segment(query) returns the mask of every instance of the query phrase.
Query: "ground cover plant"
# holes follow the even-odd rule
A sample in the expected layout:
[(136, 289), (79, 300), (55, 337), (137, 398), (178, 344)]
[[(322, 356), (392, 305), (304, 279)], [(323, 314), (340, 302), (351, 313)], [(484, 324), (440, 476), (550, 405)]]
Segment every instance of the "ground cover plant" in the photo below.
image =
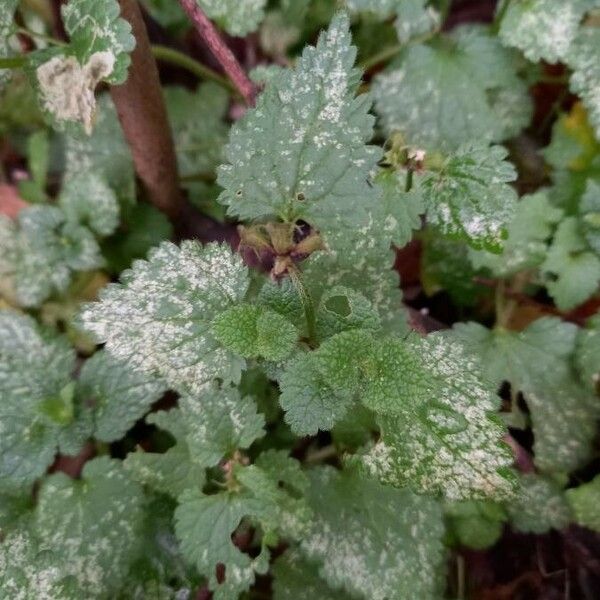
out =
[(166, 599), (376, 600), (597, 598), (600, 591), (600, 466), (597, 439), (600, 404), (600, 1), (580, 0), (0, 0), (0, 598), (9, 600)]

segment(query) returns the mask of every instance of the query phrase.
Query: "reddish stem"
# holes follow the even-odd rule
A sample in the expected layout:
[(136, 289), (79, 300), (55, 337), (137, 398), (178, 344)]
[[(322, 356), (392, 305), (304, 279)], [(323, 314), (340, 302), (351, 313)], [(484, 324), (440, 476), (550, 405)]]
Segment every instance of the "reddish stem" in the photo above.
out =
[(179, 0), (181, 5), (196, 29), (226, 73), (249, 106), (255, 106), (256, 89), (254, 85), (243, 70), (230, 48), (226, 45), (215, 27), (195, 0)]
[(149, 200), (159, 209), (175, 220), (180, 216), (184, 204), (180, 191), (175, 151), (160, 82), (157, 66), (152, 54), (148, 35), (137, 0), (120, 0), (121, 16), (130, 23), (136, 40), (136, 47), (131, 56), (131, 64), (127, 81), (122, 85), (111, 87), (111, 93), (126, 140), (131, 150), (137, 173), (148, 193)]

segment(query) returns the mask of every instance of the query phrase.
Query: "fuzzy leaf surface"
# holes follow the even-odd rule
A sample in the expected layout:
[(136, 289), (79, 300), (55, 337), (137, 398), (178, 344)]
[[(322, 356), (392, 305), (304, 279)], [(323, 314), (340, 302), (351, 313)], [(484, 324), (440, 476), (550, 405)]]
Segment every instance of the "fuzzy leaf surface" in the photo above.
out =
[(278, 313), (258, 306), (250, 305), (239, 305), (232, 307), (218, 315), (213, 323), (213, 332), (216, 339), (228, 349), (246, 358), (256, 358), (260, 357), (273, 361), (279, 361), (285, 359), (293, 350), (298, 340), (298, 331), (287, 319)]
[(559, 225), (545, 261), (541, 266), (546, 280), (546, 287), (560, 310), (571, 310), (586, 300), (596, 291), (600, 282), (600, 258), (589, 250), (584, 238), (576, 217), (567, 217)]
[(498, 409), (499, 399), (481, 376), (479, 366), (460, 345), (434, 333), (424, 338), (413, 337), (406, 341), (386, 340), (377, 347), (361, 400), (378, 414), (378, 422), (381, 428), (381, 439), (367, 454), (357, 455), (350, 460), (358, 462), (362, 471), (394, 486), (409, 486), (421, 493), (441, 494), (451, 500), (502, 498), (512, 495), (513, 477), (510, 467), (512, 460), (511, 451), (500, 441), (506, 430), (493, 414)]
[(139, 450), (128, 454), (123, 464), (125, 469), (130, 475), (133, 480), (155, 491), (172, 496), (176, 498), (187, 489), (201, 488), (205, 480), (204, 467), (192, 461), (192, 457), (186, 438), (190, 431), (190, 423), (184, 418), (180, 409), (176, 408), (169, 411), (161, 411), (148, 415), (145, 422), (171, 434), (175, 444), (162, 453), (156, 452), (146, 452)]
[(519, 82), (514, 70), (514, 57), (510, 51), (502, 47), (499, 40), (477, 27), (462, 27), (454, 30), (445, 43), (434, 45), (410, 44), (397, 61), (391, 63), (390, 68), (375, 78), (373, 89), (376, 109), (386, 133), (400, 132), (408, 145), (427, 149), (452, 150), (472, 140), (499, 141), (506, 136), (502, 121), (495, 112), (493, 99), (488, 93), (518, 86)]
[(600, 67), (598, 59), (600, 52), (600, 31), (595, 27), (581, 27), (577, 36), (567, 56), (567, 62), (573, 71), (570, 81), (570, 89), (581, 98), (589, 113), (590, 121), (596, 132), (596, 136), (600, 138), (600, 102), (597, 91), (600, 84)]
[(502, 20), (499, 32), (500, 38), (505, 45), (520, 49), (529, 60), (536, 62), (543, 60), (549, 63), (554, 63), (564, 61), (577, 34), (580, 21), (585, 11), (586, 5), (586, 0), (573, 0), (566, 2), (559, 0), (528, 0), (511, 3)]
[(236, 449), (249, 447), (253, 441), (264, 435), (264, 417), (257, 412), (256, 403), (250, 396), (242, 398), (236, 388), (207, 388), (199, 397), (184, 396), (180, 399), (181, 415), (187, 425), (188, 432), (185, 438), (193, 462), (205, 466), (214, 466), (225, 456), (229, 457)]
[(134, 424), (150, 409), (151, 405), (159, 399), (166, 390), (166, 386), (159, 380), (142, 372), (134, 371), (127, 365), (115, 359), (103, 349), (85, 362), (78, 381), (78, 394), (86, 401), (93, 401), (94, 436), (100, 441), (109, 442), (121, 439)]
[(504, 244), (503, 252), (499, 255), (488, 252), (471, 250), (469, 257), (475, 268), (488, 268), (496, 277), (509, 277), (521, 271), (539, 266), (545, 259), (548, 247), (548, 241), (551, 237), (554, 229), (561, 219), (564, 212), (554, 206), (549, 202), (547, 193), (542, 190), (533, 194), (523, 196), (516, 205), (514, 217), (507, 227), (508, 236)]
[(598, 407), (595, 398), (579, 384), (571, 363), (578, 329), (573, 325), (551, 317), (545, 317), (537, 320), (520, 333), (498, 330), (494, 332), (476, 323), (456, 325), (453, 332), (469, 352), (481, 361), (486, 378), (498, 386), (504, 381), (508, 381), (513, 388), (523, 393), (531, 414), (534, 438), (535, 462), (539, 469), (546, 472), (570, 471), (582, 465), (590, 455), (592, 441), (595, 434), (595, 420), (598, 414)]
[(508, 184), (516, 179), (516, 172), (512, 164), (505, 160), (508, 153), (502, 146), (488, 146), (482, 143), (474, 143), (462, 146), (446, 159), (439, 171), (425, 174), (421, 183), (430, 222), (435, 225), (446, 235), (463, 238), (476, 248), (485, 248), (495, 251), (499, 251), (507, 234), (506, 230), (514, 215), (517, 196), (515, 191)]
[(121, 84), (125, 81), (130, 60), (129, 53), (135, 48), (135, 39), (131, 32), (131, 26), (126, 20), (120, 17), (121, 12), (119, 4), (116, 0), (70, 0), (62, 9), (62, 17), (65, 28), (71, 39), (70, 49), (74, 52), (80, 62), (87, 63), (94, 53), (107, 52), (113, 55), (114, 64), (112, 69), (105, 79), (112, 84)]
[(600, 477), (596, 476), (593, 480), (576, 488), (567, 490), (566, 495), (574, 516), (575, 522), (582, 526), (595, 531), (600, 531)]
[(520, 486), (516, 497), (508, 508), (513, 527), (519, 531), (526, 533), (543, 534), (553, 528), (558, 530), (567, 526), (571, 519), (571, 511), (561, 487), (549, 478), (533, 474), (525, 474), (520, 476)]
[(0, 214), (0, 225), (7, 253), (0, 261), (0, 268), (10, 279), (18, 304), (27, 307), (36, 307), (53, 294), (65, 292), (71, 281), (73, 272), (92, 270), (102, 265), (103, 261), (97, 241), (89, 229), (85, 227), (67, 220), (62, 210), (55, 206), (40, 205), (26, 207), (20, 211), (15, 222)]
[(86, 463), (80, 480), (74, 480), (62, 473), (56, 473), (47, 478), (41, 488), (35, 514), (35, 532), (45, 544), (65, 562), (65, 575), (72, 576), (76, 580), (80, 595), (91, 598), (102, 598), (116, 592), (127, 576), (131, 562), (139, 550), (139, 538), (143, 517), (143, 491), (123, 472), (120, 462), (103, 456)]
[(309, 502), (315, 513), (311, 528), (301, 540), (300, 549), (307, 558), (320, 564), (319, 575), (335, 589), (341, 588), (352, 597), (366, 597), (365, 589), (372, 600), (399, 600), (417, 597), (423, 600), (437, 598), (441, 592), (440, 567), (445, 557), (440, 538), (443, 531), (441, 510), (435, 501), (415, 496), (407, 490), (399, 490), (383, 486), (373, 481), (363, 480), (354, 473), (340, 473), (329, 467), (311, 471), (311, 485), (308, 490)]
[(339, 14), (333, 20), (328, 31), (321, 34), (316, 47), (307, 47), (293, 70), (281, 71), (269, 84), (258, 100), (257, 106), (233, 127), (226, 153), (228, 163), (219, 169), (219, 182), (224, 189), (219, 200), (227, 206), (230, 214), (246, 219), (278, 216), (287, 221), (302, 219), (326, 233), (331, 229), (367, 222), (366, 207), (376, 193), (368, 184), (369, 173), (381, 155), (378, 148), (365, 145), (373, 134), (373, 118), (369, 115), (370, 101), (367, 95), (355, 97), (360, 80), (360, 72), (353, 67), (357, 50), (352, 46), (347, 15)]
[(73, 176), (64, 183), (59, 199), (59, 204), (66, 216), (67, 220), (87, 226), (98, 236), (104, 237), (113, 233), (119, 224), (120, 207), (115, 193), (102, 177), (93, 172)]
[(122, 275), (122, 284), (111, 284), (100, 293), (100, 301), (84, 307), (81, 317), (84, 327), (99, 340), (106, 343), (106, 349), (116, 358), (129, 363), (134, 369), (160, 376), (170, 386), (182, 391), (199, 392), (211, 379), (220, 378), (226, 382), (238, 381), (244, 362), (218, 343), (211, 332), (211, 322), (217, 314), (242, 300), (248, 287), (248, 273), (240, 258), (224, 245), (212, 244), (203, 247), (195, 241), (184, 241), (180, 247), (166, 241), (149, 253), (148, 261), (136, 261), (131, 269)]
[(257, 29), (265, 15), (264, 11), (267, 0), (197, 0), (198, 4), (206, 13), (209, 18), (213, 19), (225, 28), (227, 32), (234, 36), (243, 37)]
[(0, 470), (1, 488), (6, 491), (17, 490), (31, 484), (42, 475), (53, 460), (59, 444), (62, 431), (68, 427), (74, 416), (73, 397), (68, 392), (75, 363), (75, 353), (63, 338), (54, 337), (40, 331), (32, 318), (4, 309), (0, 314), (0, 393), (2, 400), (0, 407)]

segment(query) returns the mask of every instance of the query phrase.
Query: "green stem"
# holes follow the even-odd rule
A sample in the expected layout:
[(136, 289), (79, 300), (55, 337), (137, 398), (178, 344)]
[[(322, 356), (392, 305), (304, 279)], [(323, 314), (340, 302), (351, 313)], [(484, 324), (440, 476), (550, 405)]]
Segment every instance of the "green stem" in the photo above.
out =
[(50, 36), (44, 34), (38, 33), (23, 27), (17, 27), (13, 30), (16, 32), (34, 39), (36, 38), (44, 41), (55, 46), (65, 47), (69, 44)]
[(302, 304), (304, 311), (307, 325), (308, 341), (309, 345), (313, 348), (317, 346), (316, 325), (316, 318), (314, 304), (311, 296), (304, 284), (300, 271), (294, 265), (288, 269), (288, 273)]
[(453, 0), (442, 0), (442, 5), (440, 9), (440, 23), (442, 27), (444, 24), (449, 14), (451, 6), (451, 1)]
[(152, 48), (152, 53), (155, 59), (183, 68), (200, 78), (212, 81), (223, 87), (236, 96), (241, 96), (233, 83), (228, 79), (187, 55), (177, 50), (165, 46), (155, 45)]
[(435, 30), (413, 38), (407, 42), (388, 47), (362, 62), (359, 66), (365, 72), (380, 64), (385, 62), (394, 57), (404, 49), (410, 45), (424, 43), (435, 37), (439, 33), (439, 29), (435, 29)]
[(405, 192), (407, 193), (411, 191), (413, 184), (413, 169), (409, 168), (407, 172), (406, 180), (405, 185)]
[(503, 4), (497, 12), (491, 27), (493, 33), (497, 34), (500, 28), (503, 19), (506, 13), (511, 2), (511, 0), (504, 0)]
[(14, 57), (8, 57), (0, 58), (0, 69), (17, 69), (22, 67), (26, 65), (27, 59), (23, 56), (16, 56)]

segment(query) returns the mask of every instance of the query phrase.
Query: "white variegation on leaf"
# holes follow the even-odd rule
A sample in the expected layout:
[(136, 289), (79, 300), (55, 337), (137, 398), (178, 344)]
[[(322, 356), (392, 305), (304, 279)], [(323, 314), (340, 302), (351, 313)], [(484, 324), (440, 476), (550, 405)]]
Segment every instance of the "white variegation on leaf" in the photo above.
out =
[(75, 365), (75, 354), (65, 340), (40, 331), (31, 317), (3, 309), (0, 313), (0, 422), (0, 490), (16, 490), (30, 485), (43, 474), (54, 459), (60, 440), (61, 434), (71, 423), (75, 416), (72, 391), (71, 375)]
[(206, 13), (210, 18), (215, 20), (225, 28), (230, 35), (239, 36), (244, 36), (256, 30), (260, 24), (265, 15), (265, 7), (268, 0), (196, 0), (198, 4)]
[(348, 16), (339, 13), (333, 20), (328, 31), (322, 33), (316, 47), (307, 47), (293, 69), (283, 70), (270, 81), (258, 100), (257, 106), (233, 127), (226, 153), (228, 163), (219, 169), (219, 182), (224, 189), (219, 200), (228, 207), (228, 212), (244, 219), (275, 217), (292, 222), (303, 219), (324, 233), (327, 243), (333, 242), (327, 236), (331, 230), (367, 223), (369, 207), (378, 194), (368, 183), (369, 175), (381, 155), (380, 148), (365, 145), (373, 135), (373, 117), (369, 115), (370, 101), (367, 95), (355, 97), (360, 81), (360, 71), (353, 67), (357, 51), (351, 44)]
[(600, 136), (600, 30), (596, 27), (582, 27), (579, 32), (567, 55), (567, 62), (573, 71), (570, 81), (570, 89), (581, 98), (589, 114), (590, 121), (598, 138)]
[(315, 515), (310, 528), (300, 541), (300, 551), (318, 566), (320, 576), (335, 589), (342, 589), (353, 597), (365, 597), (366, 589), (371, 600), (414, 598), (429, 600), (440, 597), (443, 587), (442, 566), (444, 559), (444, 551), (440, 537), (444, 529), (440, 507), (434, 500), (417, 497), (407, 490), (398, 490), (358, 477), (356, 473), (340, 473), (329, 466), (311, 472), (311, 485), (308, 489), (308, 499)]
[(114, 68), (115, 56), (110, 52), (104, 51), (92, 54), (86, 63), (80, 64), (76, 57), (67, 55), (60, 55), (54, 56), (36, 68), (35, 73), (40, 96), (41, 106), (50, 116), (52, 120), (60, 128), (70, 123), (80, 123), (88, 136), (92, 131), (96, 108), (95, 89), (100, 82), (111, 74)]
[[(493, 96), (504, 90), (522, 86), (515, 70), (516, 64), (514, 52), (502, 47), (498, 39), (481, 27), (458, 27), (436, 44), (410, 44), (390, 67), (374, 79), (373, 90), (376, 109), (386, 133), (400, 132), (409, 146), (438, 150), (453, 150), (462, 144), (475, 140), (488, 141), (499, 141), (507, 137), (506, 125), (496, 112), (497, 103)], [(512, 122), (508, 129), (514, 133)]]
[(115, 359), (102, 349), (85, 362), (80, 374), (77, 393), (84, 402), (92, 405), (94, 425), (94, 436), (100, 441), (111, 442), (122, 438), (138, 419), (142, 417), (166, 390), (166, 386), (159, 380), (142, 372), (134, 371), (127, 365)]
[(47, 478), (41, 487), (34, 515), (34, 530), (44, 545), (64, 561), (64, 575), (70, 575), (76, 582), (79, 596), (97, 600), (108, 597), (114, 597), (128, 576), (130, 567), (142, 551), (141, 543), (144, 497), (142, 489), (127, 476), (119, 461), (102, 456), (86, 463), (80, 480), (75, 480), (62, 473), (56, 473)]
[(381, 429), (381, 439), (368, 453), (352, 457), (349, 461), (358, 463), (363, 472), (394, 486), (408, 486), (419, 492), (442, 495), (451, 500), (496, 498), (504, 499), (513, 493), (512, 453), (502, 440), (506, 430), (494, 413), (499, 409), (499, 399), (481, 374), (477, 361), (472, 359), (458, 343), (450, 341), (435, 333), (425, 338), (412, 337), (408, 342), (393, 340), (384, 341), (376, 351), (374, 369), (362, 395), (362, 401), (376, 412)]
[(68, 220), (62, 210), (56, 206), (36, 205), (24, 208), (20, 211), (15, 222), (0, 214), (0, 226), (4, 238), (1, 243), (7, 247), (7, 254), (0, 258), (0, 272), (8, 279), (18, 304), (27, 307), (36, 307), (53, 294), (65, 292), (70, 283), (73, 272), (90, 270), (100, 267), (104, 262), (97, 242), (92, 233), (85, 227)]
[[(10, 55), (12, 52), (10, 41), (14, 15), (20, 0), (3, 0), (0, 12), (0, 58), (4, 58)], [(11, 70), (0, 68), (0, 91), (3, 85), (9, 81), (11, 77)]]
[(499, 387), (503, 381), (509, 382), (514, 390), (522, 392), (531, 414), (534, 443), (535, 464), (541, 470), (547, 472), (567, 472), (582, 466), (590, 456), (592, 442), (596, 432), (595, 422), (600, 412), (597, 400), (588, 390), (582, 387), (574, 370), (572, 360), (576, 345), (577, 329), (575, 325), (564, 322), (556, 318), (545, 317), (534, 322), (521, 332), (517, 333), (498, 328), (492, 331), (476, 323), (458, 324), (452, 333), (480, 363), (487, 379)]
[(437, 171), (425, 172), (421, 182), (421, 188), (427, 209), (428, 220), (446, 235), (463, 238), (474, 248), (485, 248), (497, 252), (501, 250), (503, 241), (507, 236), (507, 228), (513, 218), (517, 199), (516, 191), (508, 184), (516, 179), (516, 172), (514, 166), (506, 160), (507, 152), (502, 146), (488, 146), (484, 143), (471, 143), (462, 146), (454, 153), (447, 157)]
[(245, 361), (220, 345), (213, 336), (211, 329), (212, 320), (221, 312), (244, 299), (249, 283), (248, 272), (240, 257), (232, 253), (226, 245), (210, 244), (203, 247), (195, 241), (184, 241), (180, 247), (166, 241), (151, 251), (147, 261), (136, 261), (131, 269), (122, 275), (122, 284), (111, 284), (101, 292), (99, 302), (86, 305), (81, 317), (84, 328), (106, 344), (106, 349), (118, 359), (128, 362), (133, 368), (162, 377), (168, 385), (180, 391), (195, 393), (203, 389), (206, 384), (217, 378), (227, 382), (238, 381)]
[(500, 25), (499, 35), (504, 44), (520, 49), (529, 60), (536, 62), (543, 60), (549, 63), (564, 61), (577, 34), (580, 22), (586, 9), (587, 0), (522, 0), (515, 2), (510, 2)]
[(63, 210), (68, 220), (88, 226), (96, 235), (103, 237), (110, 235), (115, 231), (119, 223), (120, 207), (115, 193), (101, 175), (91, 172), (76, 175), (66, 180), (61, 191), (59, 199), (59, 205)]

